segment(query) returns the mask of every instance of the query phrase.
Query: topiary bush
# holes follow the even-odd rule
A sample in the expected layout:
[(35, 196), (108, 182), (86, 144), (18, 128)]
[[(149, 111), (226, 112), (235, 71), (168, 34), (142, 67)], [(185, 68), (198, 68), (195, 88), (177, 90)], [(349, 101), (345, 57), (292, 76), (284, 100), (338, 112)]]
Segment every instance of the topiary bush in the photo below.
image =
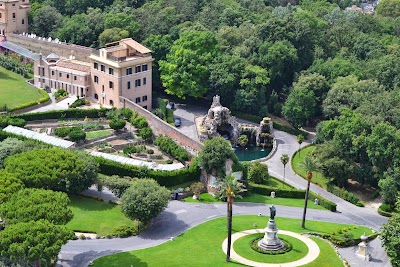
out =
[(138, 116), (132, 119), (131, 120), (131, 124), (135, 126), (138, 129), (142, 129), (148, 126), (148, 124), (145, 118), (145, 117), (138, 115)]
[(81, 98), (76, 100), (68, 107), (73, 108), (74, 108), (85, 105), (86, 103), (85, 99), (83, 98)]
[(68, 133), (68, 137), (71, 141), (75, 142), (84, 141), (86, 138), (86, 133), (80, 129), (74, 129)]
[(111, 128), (117, 131), (120, 130), (125, 127), (126, 123), (126, 121), (122, 119), (116, 118), (112, 119), (109, 123), (110, 128)]
[(67, 91), (63, 89), (58, 89), (60, 90), (57, 90), (54, 94), (56, 100), (58, 100), (68, 95), (68, 92)]

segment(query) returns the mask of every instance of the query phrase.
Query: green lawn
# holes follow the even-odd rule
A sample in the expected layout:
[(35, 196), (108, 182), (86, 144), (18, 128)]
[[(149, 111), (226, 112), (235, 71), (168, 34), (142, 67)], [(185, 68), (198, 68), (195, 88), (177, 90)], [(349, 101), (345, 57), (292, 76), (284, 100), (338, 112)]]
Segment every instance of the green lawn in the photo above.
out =
[[(236, 263), (225, 263), (225, 255), (222, 250), (222, 243), (226, 237), (227, 233), (226, 224), (226, 218), (223, 217), (204, 223), (189, 230), (171, 241), (158, 246), (146, 249), (115, 254), (97, 259), (92, 266), (99, 267), (128, 267), (132, 266), (139, 267), (145, 266), (149, 267), (154, 266), (182, 266), (186, 265), (195, 266), (208, 266), (241, 265)], [(354, 231), (361, 232), (365, 231), (367, 235), (372, 233), (370, 229), (359, 225), (356, 230), (350, 225), (338, 224), (325, 222), (309, 221), (306, 222), (306, 229), (301, 229), (301, 221), (297, 219), (284, 218), (276, 217), (276, 222), (279, 229), (292, 231), (299, 233), (311, 232), (330, 233), (340, 228), (351, 227)], [(321, 247), (321, 252), (316, 260), (306, 266), (312, 267), (331, 266), (329, 267), (343, 266), (333, 249), (328, 243), (320, 239), (311, 237)], [(268, 217), (262, 216), (234, 216), (233, 221), (233, 233), (254, 228), (253, 225), (257, 223), (257, 228), (262, 228), (267, 224)]]
[(102, 137), (107, 136), (112, 134), (114, 132), (111, 130), (100, 130), (102, 131), (97, 131), (87, 132), (86, 134), (86, 138), (89, 139)]
[(279, 238), (281, 238), (288, 242), (293, 246), (292, 250), (283, 254), (273, 255), (268, 255), (257, 252), (252, 249), (250, 245), (254, 239), (259, 238), (264, 236), (264, 234), (251, 234), (253, 235), (248, 235), (241, 238), (236, 241), (233, 246), (235, 252), (242, 256), (246, 255), (245, 257), (250, 260), (259, 262), (272, 263), (282, 263), (295, 261), (300, 259), (306, 256), (308, 252), (308, 248), (306, 244), (298, 239), (287, 235), (279, 234)]
[[(302, 162), (303, 162), (304, 158), (308, 156), (315, 150), (316, 146), (312, 145), (311, 145), (302, 149), (296, 153), (292, 159), (292, 169), (298, 174), (304, 178), (306, 177), (306, 172), (298, 165)], [(319, 172), (313, 172), (312, 184), (313, 183), (314, 183), (326, 189), (328, 184), (330, 180), (326, 178)]]
[(123, 215), (118, 205), (110, 204), (106, 202), (102, 202), (82, 196), (70, 195), (71, 200), (70, 207), (74, 215), (73, 219), (66, 225), (66, 227), (75, 231), (86, 232), (92, 232), (104, 236), (112, 234), (112, 230), (116, 227), (121, 226), (132, 226), (136, 228), (137, 224)]
[(0, 66), (0, 106), (7, 104), (9, 108), (11, 108), (33, 101), (39, 100), (43, 96), (34, 87), (27, 84), (24, 77), (18, 74), (12, 72)]

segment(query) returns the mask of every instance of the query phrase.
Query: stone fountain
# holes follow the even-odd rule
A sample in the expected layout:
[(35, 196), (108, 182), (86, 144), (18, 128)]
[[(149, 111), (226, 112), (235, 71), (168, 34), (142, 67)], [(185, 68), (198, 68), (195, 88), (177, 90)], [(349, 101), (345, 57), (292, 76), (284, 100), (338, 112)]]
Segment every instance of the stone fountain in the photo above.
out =
[(270, 218), (265, 229), (265, 234), (263, 238), (263, 239), (258, 242), (258, 247), (265, 250), (279, 250), (283, 248), (284, 247), (284, 243), (279, 239), (277, 233), (278, 233), (278, 229), (274, 220), (274, 218), (276, 214), (276, 209), (273, 205), (271, 206), (270, 207)]

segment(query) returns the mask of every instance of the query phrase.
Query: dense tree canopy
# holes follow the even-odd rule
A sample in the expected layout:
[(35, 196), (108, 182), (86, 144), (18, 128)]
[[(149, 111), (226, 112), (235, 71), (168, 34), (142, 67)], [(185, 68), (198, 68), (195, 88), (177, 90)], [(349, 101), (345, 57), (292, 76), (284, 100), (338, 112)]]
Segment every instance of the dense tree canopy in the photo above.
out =
[(78, 154), (65, 149), (55, 148), (47, 149), (34, 150), (14, 155), (6, 159), (5, 164), (6, 171), (15, 175), (18, 179), (22, 180), (27, 187), (43, 188), (72, 193), (78, 193), (85, 190), (91, 186), (96, 179), (97, 175), (98, 164), (89, 156), (83, 152)]
[(0, 204), (4, 202), (9, 199), (10, 196), (16, 192), (24, 188), (24, 185), (22, 181), (18, 179), (12, 174), (8, 173), (4, 170), (0, 170)]
[(70, 201), (68, 197), (65, 193), (42, 189), (26, 188), (15, 193), (4, 203), (0, 205), (0, 217), (5, 220), (7, 225), (15, 224), (21, 222), (38, 221), (36, 220), (44, 219), (54, 224), (66, 224), (72, 219), (73, 215), (68, 205)]
[(63, 245), (75, 237), (74, 232), (62, 226), (54, 225), (45, 220), (40, 220), (38, 221), (22, 222), (6, 227), (5, 230), (0, 231), (0, 255), (3, 257), (18, 261), (24, 261), (32, 263), (42, 260), (48, 264), (57, 257)]
[(384, 224), (380, 237), (381, 237), (382, 243), (388, 255), (393, 266), (399, 266), (400, 264), (400, 207), (400, 200), (398, 199), (396, 207), (396, 211), (390, 219), (389, 217), (388, 223)]

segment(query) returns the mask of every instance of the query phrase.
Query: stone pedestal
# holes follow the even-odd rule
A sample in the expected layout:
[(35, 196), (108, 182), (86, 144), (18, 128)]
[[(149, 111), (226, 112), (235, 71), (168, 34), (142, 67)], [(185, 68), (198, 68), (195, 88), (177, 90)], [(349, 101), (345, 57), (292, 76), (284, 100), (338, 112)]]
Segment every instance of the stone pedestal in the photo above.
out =
[(367, 244), (368, 237), (363, 234), (360, 239), (361, 239), (361, 241), (358, 245), (358, 249), (356, 253), (356, 256), (366, 261), (368, 261), (370, 260), (370, 256), (368, 252), (368, 247), (369, 249), (368, 242)]
[(284, 246), (283, 242), (279, 239), (277, 235), (278, 229), (277, 229), (275, 221), (271, 218), (268, 222), (267, 226), (265, 229), (265, 234), (263, 239), (258, 242), (258, 246), (263, 249), (266, 250), (278, 250), (283, 248)]

